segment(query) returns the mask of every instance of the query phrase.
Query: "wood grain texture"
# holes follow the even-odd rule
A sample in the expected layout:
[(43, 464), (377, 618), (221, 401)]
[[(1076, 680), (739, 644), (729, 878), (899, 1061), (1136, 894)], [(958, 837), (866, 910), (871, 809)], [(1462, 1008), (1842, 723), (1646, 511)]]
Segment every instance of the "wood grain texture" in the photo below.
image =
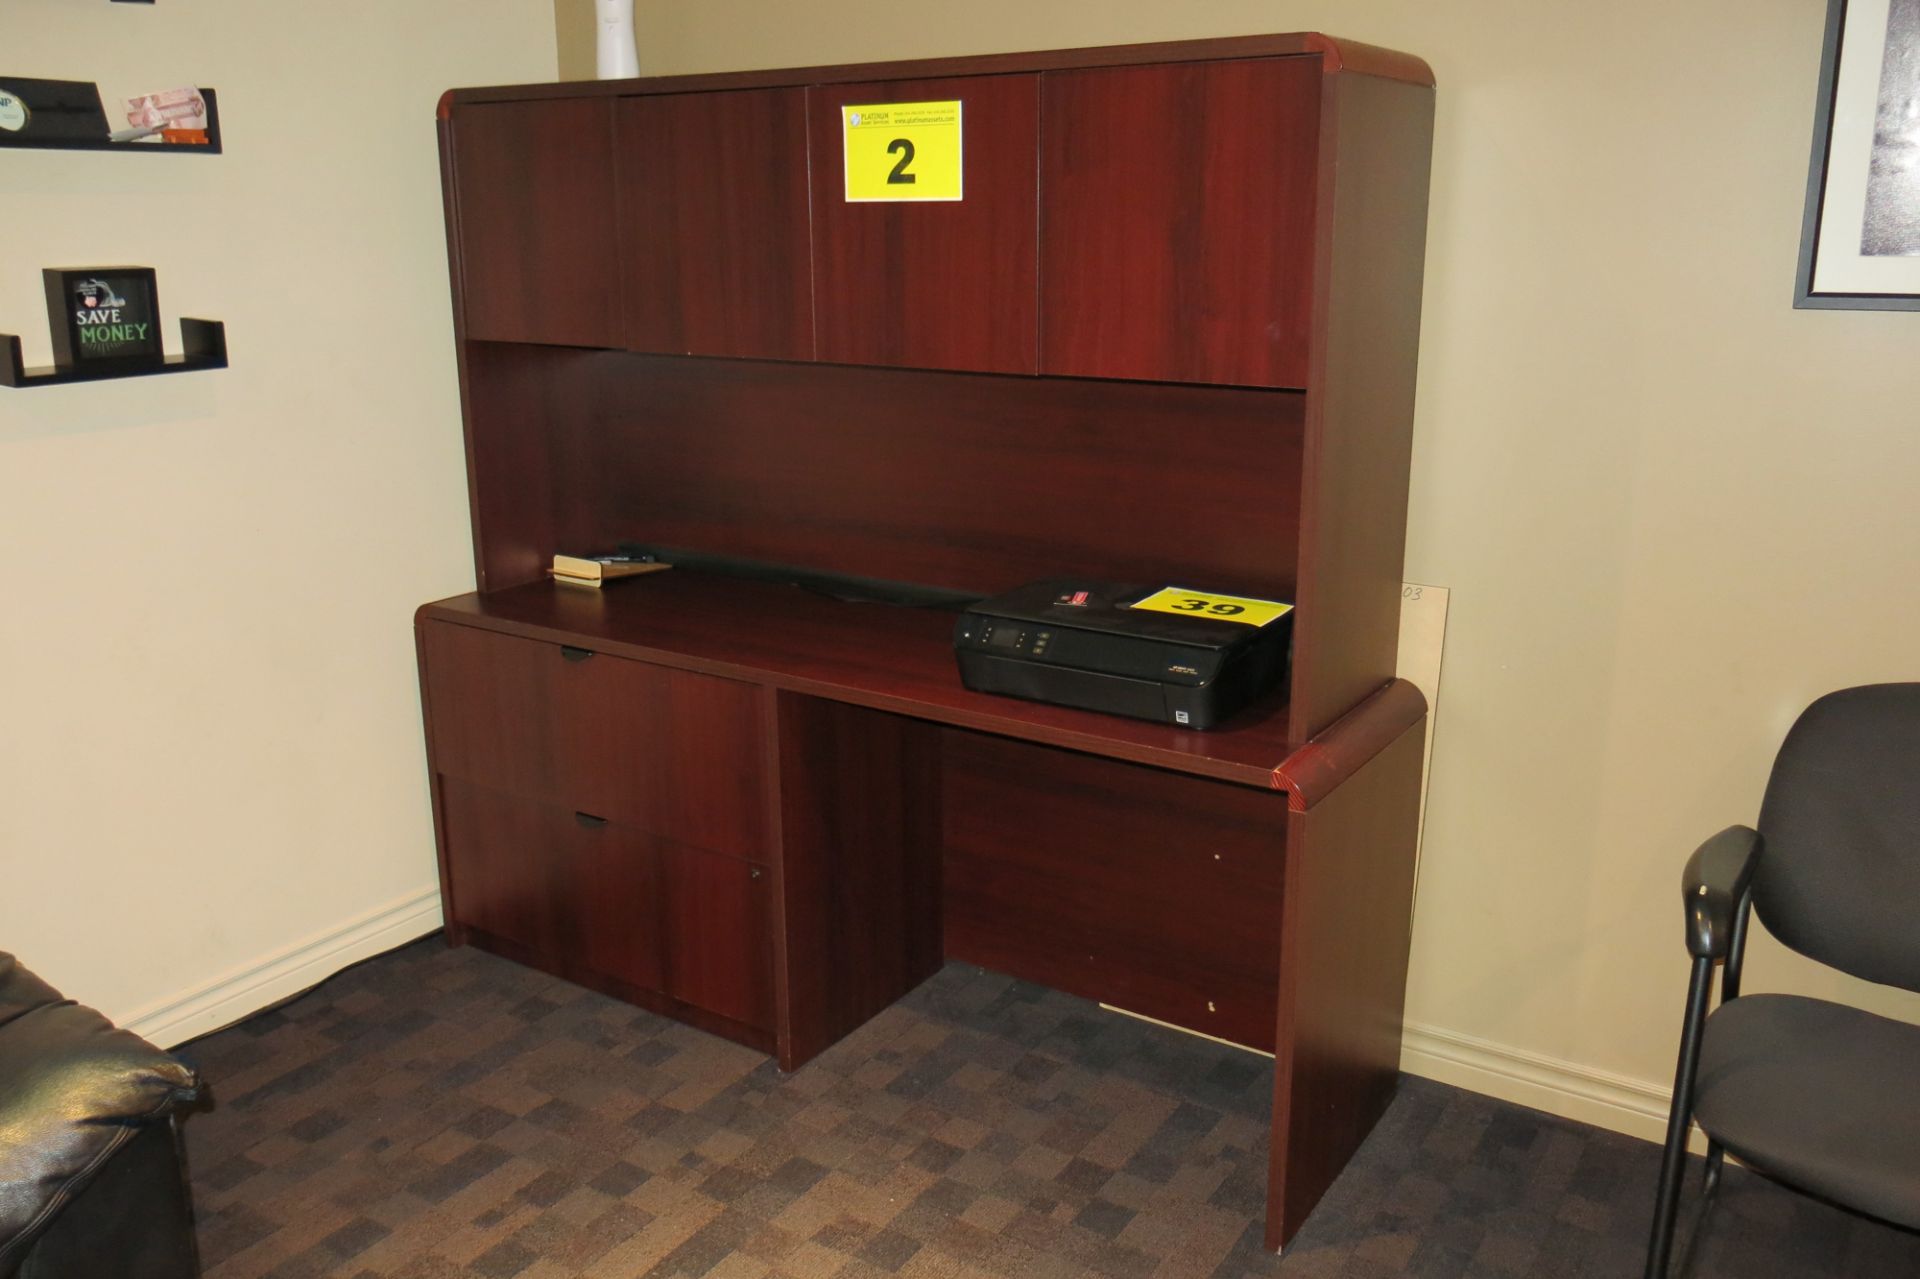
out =
[[(469, 522), (472, 534), (476, 586), (484, 590), (488, 585), (482, 539), (485, 524), (481, 502), (481, 480), (474, 452), (475, 441), (486, 437), (475, 430), (480, 405), (474, 399), (469, 355), (476, 345), (468, 341), (465, 317), (461, 299), (464, 275), (461, 244), (460, 207), (454, 163), (453, 129), (449, 97), (443, 96), (436, 128), (448, 266), (451, 285), (450, 307), (455, 340), (455, 363), (466, 454)], [(457, 944), (458, 939), (450, 932), (449, 941)]]
[(492, 590), (544, 579), (555, 549), (593, 551), (596, 525), (600, 522), (596, 503), (572, 497), (573, 487), (591, 473), (603, 449), (593, 417), (580, 412), (553, 374), (591, 359), (595, 352), (565, 347), (473, 342), (462, 344), (463, 391), (466, 410), (466, 439), (478, 587)]
[(781, 816), (780, 890), (783, 907), (777, 965), (786, 999), (778, 1043), (781, 1069), (794, 1070), (934, 974), (943, 962), (940, 926), (940, 730), (934, 724), (783, 692), (777, 696), (774, 730), (779, 740), (777, 799)]
[(1309, 811), (1289, 815), (1280, 956), (1273, 1142), (1270, 1153), (1266, 1244), (1277, 1251), (1290, 1240), (1385, 1109), (1397, 1080), (1409, 948), (1424, 716), (1363, 768)]
[[(847, 363), (1031, 374), (1037, 366), (1035, 154), (1038, 142), (1038, 80), (1031, 75), (869, 82), (808, 89), (809, 136), (814, 178), (812, 187), (815, 329), (818, 358)], [(955, 99), (962, 101), (964, 200), (856, 203), (845, 200), (841, 110), (842, 106)]]
[(1259, 703), (1219, 728), (1205, 732), (979, 693), (961, 687), (951, 647), (952, 613), (847, 602), (791, 587), (674, 570), (623, 582), (600, 591), (545, 585), (453, 598), (425, 607), (425, 619), (552, 643), (575, 643), (627, 658), (1001, 735), (1232, 782), (1271, 794), (1273, 769), (1284, 761), (1288, 734), (1284, 702)]
[(426, 773), (428, 778), (436, 854), (437, 876), (440, 888), (445, 938), (448, 946), (459, 946), (466, 942), (466, 929), (458, 920), (459, 908), (447, 849), (445, 806), (434, 768), (434, 716), (430, 681), (427, 672), (425, 630), (429, 623), (420, 610), (416, 610), (414, 621), (416, 664), (421, 699), (423, 732), (426, 750)]
[[(1310, 33), (898, 64), (456, 93), (443, 133), (480, 593), (419, 611), (440, 845), (480, 865), (472, 890), (450, 865), (450, 922), (460, 936), (801, 1063), (954, 954), (1277, 1053), (1268, 1244), (1288, 1240), (1384, 1106), (1397, 1067), (1423, 710), (1418, 693), (1393, 681), (1433, 105), (1420, 60)], [(1291, 687), (1209, 734), (966, 692), (953, 669), (949, 614), (848, 603), (783, 587), (674, 571), (592, 592), (537, 582), (552, 552), (603, 550), (624, 539), (987, 594), (1048, 575), (1159, 580), (1298, 602)], [(839, 105), (946, 98), (967, 102), (967, 199), (958, 205), (852, 206), (840, 198)], [(561, 311), (608, 261), (593, 175), (553, 150), (584, 133), (586, 156), (619, 154), (623, 236), (653, 230), (613, 278), (635, 306)], [(660, 902), (649, 970), (579, 898), (587, 893)], [(609, 836), (630, 855), (529, 863), (508, 850)], [(687, 143), (699, 120), (730, 139), (717, 177)], [(566, 644), (598, 654), (557, 673), (529, 656)], [(559, 816), (596, 805), (605, 827), (556, 830)], [(627, 342), (732, 359), (581, 349)], [(533, 867), (588, 866), (560, 887)], [(804, 310), (795, 262), (818, 273)]]
[(1317, 33), (1308, 33), (1304, 38), (1309, 47), (1320, 53), (1327, 72), (1357, 74), (1398, 81), (1429, 88), (1436, 84), (1430, 65), (1417, 56), (1364, 43)]
[(813, 349), (805, 91), (797, 88), (621, 98), (615, 108), (615, 143), (620, 197), (619, 258), (624, 287), (627, 346), (637, 351), (778, 359), (812, 359)]
[(658, 845), (665, 991), (673, 998), (760, 1030), (774, 1029), (772, 942), (772, 878), (762, 865), (661, 840)]
[(468, 943), (522, 965), (533, 967), (701, 1030), (733, 1041), (770, 1056), (775, 1048), (773, 1032), (729, 1019), (652, 989), (636, 986), (589, 968), (564, 954), (557, 957), (546, 956), (515, 941), (477, 929), (469, 929)]
[(1321, 63), (1316, 57), (1295, 57), (1052, 72), (1043, 75), (1041, 369), (1044, 374), (1294, 387), (1307, 385)]
[(1312, 54), (1318, 57), (1328, 75), (1343, 71), (1433, 86), (1433, 73), (1424, 61), (1415, 56), (1313, 32), (1269, 34), (922, 59), (882, 63), (840, 64), (799, 68), (710, 73), (616, 81), (482, 87), (453, 90), (443, 98), (442, 115), (450, 105), (479, 102), (522, 101), (575, 96), (606, 97), (784, 86), (1023, 73), (1066, 68), (1114, 66)]
[(430, 620), (421, 627), (421, 651), (431, 725), (441, 863), (451, 925), (462, 938), (480, 932), (525, 947), (550, 972), (589, 972), (769, 1033), (774, 1026), (772, 877), (758, 858), (770, 850), (765, 811), (758, 801), (767, 771), (760, 712), (763, 694), (750, 685)]
[(944, 927), (948, 956), (1249, 1046), (1270, 1051), (1279, 963), (1285, 805), (1280, 796), (951, 729), (943, 743)]
[(1307, 400), (1307, 445), (1300, 545), (1301, 583), (1293, 665), (1294, 730), (1303, 742), (1391, 678), (1395, 670), (1406, 526), (1434, 96), (1432, 90), (1403, 82), (1349, 75), (1329, 78), (1322, 113), (1320, 205), (1316, 258), (1314, 342)]
[(1404, 679), (1393, 680), (1292, 753), (1273, 772), (1273, 786), (1287, 792), (1290, 810), (1302, 813), (1317, 804), (1427, 713), (1426, 699), (1417, 686)]
[(764, 858), (769, 844), (757, 792), (766, 766), (757, 709), (757, 690), (748, 684), (604, 655), (569, 661), (561, 646), (464, 627), (429, 623), (423, 633), (430, 701), (435, 710), (435, 769), (440, 773), (528, 799), (633, 824), (640, 830), (696, 847), (747, 858)]
[(592, 346), (618, 346), (623, 328), (617, 284), (610, 102), (590, 97), (509, 103), (475, 103), (456, 106), (450, 121), (454, 216), (462, 243), (457, 255), (462, 274), (456, 285), (467, 338)]
[(470, 422), (488, 586), (535, 580), (554, 550), (606, 547), (630, 539), (836, 572), (991, 594), (1050, 575), (1174, 581), (1244, 594), (1293, 599), (1304, 400), (1298, 393), (658, 357), (495, 344), (469, 344), (475, 414)]
[(532, 801), (443, 775), (438, 783), (445, 812), (446, 859), (458, 888), (459, 923), (518, 942), (552, 962), (564, 956), (588, 969), (649, 990), (664, 990), (660, 885), (656, 854), (648, 837), (628, 824), (613, 822), (584, 827), (569, 808)]

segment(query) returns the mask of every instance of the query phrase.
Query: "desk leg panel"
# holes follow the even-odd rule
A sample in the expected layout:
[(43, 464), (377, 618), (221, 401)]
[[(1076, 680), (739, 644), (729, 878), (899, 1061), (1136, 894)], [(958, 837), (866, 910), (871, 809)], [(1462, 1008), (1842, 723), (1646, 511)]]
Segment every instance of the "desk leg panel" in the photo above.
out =
[(1276, 1047), (1275, 1093), (1265, 1236), (1268, 1248), (1278, 1250), (1291, 1239), (1390, 1102), (1397, 1080), (1408, 959), (1424, 718), (1308, 811), (1290, 816)]
[(778, 763), (770, 800), (778, 820), (780, 913), (775, 934), (780, 1067), (794, 1070), (933, 975), (942, 965), (940, 906), (940, 729), (926, 722), (783, 691), (770, 701)]
[(443, 918), (444, 938), (447, 946), (456, 947), (466, 944), (466, 931), (457, 919), (445, 825), (444, 804), (439, 776), (434, 772), (434, 732), (435, 726), (423, 621), (415, 620), (416, 658), (421, 694), (423, 727), (426, 745), (425, 765), (429, 779), (430, 799)]

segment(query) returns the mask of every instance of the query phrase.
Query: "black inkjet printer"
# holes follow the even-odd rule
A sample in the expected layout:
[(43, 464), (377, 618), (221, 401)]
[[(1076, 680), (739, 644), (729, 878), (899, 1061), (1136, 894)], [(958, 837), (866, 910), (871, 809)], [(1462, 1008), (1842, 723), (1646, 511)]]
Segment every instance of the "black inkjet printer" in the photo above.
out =
[(1275, 686), (1285, 672), (1293, 616), (1290, 604), (1174, 587), (1159, 588), (1064, 580), (1034, 583), (967, 607), (955, 628), (954, 643), (963, 685), (973, 690), (1205, 729), (1216, 726)]

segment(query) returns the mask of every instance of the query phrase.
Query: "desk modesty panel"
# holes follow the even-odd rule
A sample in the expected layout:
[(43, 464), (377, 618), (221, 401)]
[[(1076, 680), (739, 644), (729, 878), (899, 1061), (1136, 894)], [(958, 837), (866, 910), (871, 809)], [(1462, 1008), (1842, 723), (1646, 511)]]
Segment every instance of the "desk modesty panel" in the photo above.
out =
[[(1275, 1053), (1275, 1106), (1266, 1239), (1275, 1248), (1292, 1235), (1391, 1097), (1405, 984), (1423, 701), (1394, 676), (1434, 89), (1419, 59), (1310, 33), (805, 69), (450, 91), (438, 116), (478, 592), (422, 607), (416, 619), (448, 933), (769, 1052), (796, 1070), (952, 957)], [(589, 591), (544, 580), (554, 554), (600, 552), (629, 541), (986, 596), (1049, 577), (1104, 578), (1289, 600), (1297, 605), (1290, 670), (1272, 694), (1208, 733), (968, 692), (957, 678), (948, 613), (846, 601), (678, 568)]]

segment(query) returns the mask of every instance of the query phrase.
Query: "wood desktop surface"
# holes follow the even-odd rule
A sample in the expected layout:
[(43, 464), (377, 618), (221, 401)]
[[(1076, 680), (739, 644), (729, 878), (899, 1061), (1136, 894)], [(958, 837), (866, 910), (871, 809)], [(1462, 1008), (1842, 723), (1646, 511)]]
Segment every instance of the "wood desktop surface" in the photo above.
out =
[(1288, 755), (1284, 688), (1252, 706), (1219, 728), (1205, 732), (969, 691), (961, 685), (950, 641), (957, 614), (941, 610), (839, 600), (802, 588), (675, 569), (596, 589), (543, 582), (424, 605), (422, 617), (582, 647), (1005, 736), (1252, 786), (1285, 788), (1274, 774)]

